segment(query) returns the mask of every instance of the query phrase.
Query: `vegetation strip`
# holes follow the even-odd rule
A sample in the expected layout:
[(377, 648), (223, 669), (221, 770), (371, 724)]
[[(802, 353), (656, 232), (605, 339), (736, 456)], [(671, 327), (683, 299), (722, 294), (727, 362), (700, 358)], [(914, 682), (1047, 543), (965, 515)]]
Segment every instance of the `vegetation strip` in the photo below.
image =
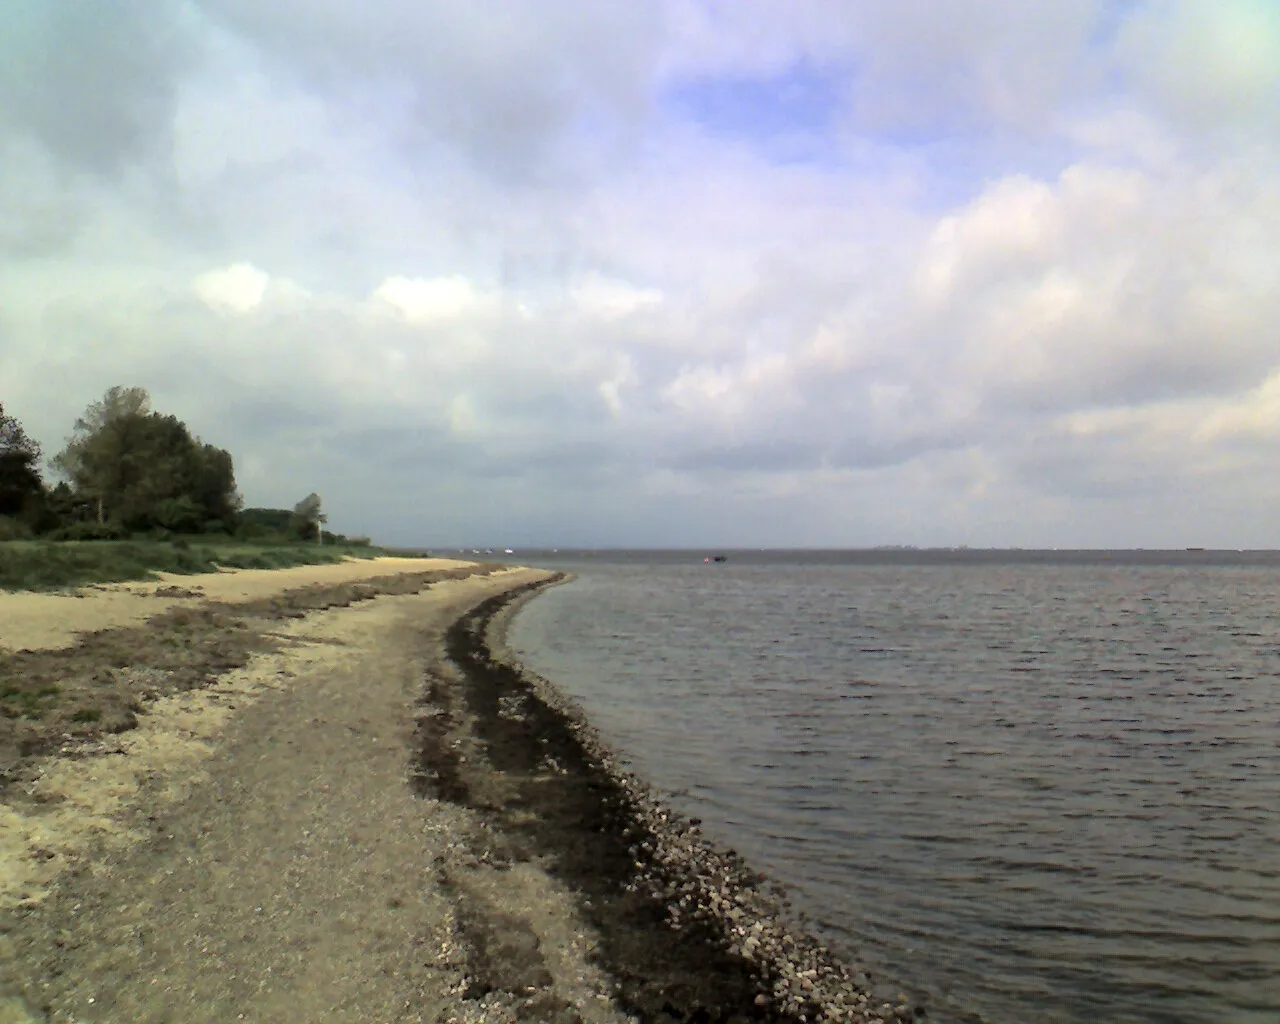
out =
[(337, 563), (349, 558), (367, 558), (382, 553), (377, 549), (339, 545), (322, 547), (312, 544), (252, 543), (206, 537), (191, 541), (182, 538), (167, 540), (67, 542), (40, 539), (0, 541), (0, 590), (44, 590), (146, 579), (160, 572), (185, 575), (213, 572), (223, 569), (270, 569)]
[(64, 448), (47, 461), (58, 482), (51, 484), (43, 477), (44, 449), (0, 403), (0, 589), (37, 589), (144, 578), (158, 571), (188, 573), (212, 571), (218, 567), (267, 568), (338, 561), (347, 556), (377, 554), (366, 537), (349, 538), (326, 530), (321, 498), (312, 492), (290, 509), (244, 508), (230, 453), (194, 436), (181, 419), (155, 411), (146, 388), (111, 387), (78, 418)]
[[(734, 852), (715, 848), (696, 826), (669, 811), (644, 784), (623, 769), (576, 707), (548, 682), (507, 657), (497, 656), (505, 621), (519, 600), (560, 579), (555, 577), (490, 598), (461, 618), (447, 634), (448, 653), (464, 678), (460, 687), (440, 677), (430, 680), (418, 736), (420, 785), (427, 794), (474, 809), (491, 825), (495, 846), (486, 859), (500, 863), (533, 862), (578, 896), (578, 911), (596, 933), (598, 965), (613, 979), (616, 1003), (642, 1021), (902, 1022), (917, 1019), (917, 1008), (872, 999), (867, 982), (816, 942), (785, 923), (778, 899), (763, 890), (762, 881)], [(483, 967), (492, 946), (492, 928), (475, 924), (471, 936), (462, 931)], [(532, 950), (523, 972), (521, 978), (537, 974)], [(497, 988), (502, 984), (483, 969), (477, 973)]]

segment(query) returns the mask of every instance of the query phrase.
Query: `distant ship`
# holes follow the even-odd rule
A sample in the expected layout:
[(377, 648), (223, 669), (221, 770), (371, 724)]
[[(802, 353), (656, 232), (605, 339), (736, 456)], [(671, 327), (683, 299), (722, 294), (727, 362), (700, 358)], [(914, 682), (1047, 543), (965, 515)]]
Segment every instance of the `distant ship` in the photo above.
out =
[(727, 562), (727, 556), (723, 555), (714, 555), (716, 556), (704, 558), (704, 564), (709, 564), (713, 562), (718, 563), (722, 563)]

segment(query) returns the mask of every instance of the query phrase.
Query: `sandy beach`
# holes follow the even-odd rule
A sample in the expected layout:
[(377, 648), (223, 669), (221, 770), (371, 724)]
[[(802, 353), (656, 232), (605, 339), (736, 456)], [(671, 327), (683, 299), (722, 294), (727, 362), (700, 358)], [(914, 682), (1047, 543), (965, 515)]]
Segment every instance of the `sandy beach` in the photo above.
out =
[(229, 570), (224, 572), (190, 575), (159, 573), (154, 581), (134, 581), (81, 588), (65, 593), (0, 592), (0, 650), (45, 650), (72, 646), (82, 634), (140, 624), (175, 606), (197, 600), (239, 603), (269, 598), (295, 588), (344, 584), (380, 576), (453, 569), (472, 564), (458, 560), (381, 557), (372, 559), (352, 559), (331, 565), (309, 565), (273, 570)]
[(504, 625), (517, 606), (557, 579), (548, 572), (433, 560), (382, 560), (267, 572), (229, 573), (95, 589), (82, 595), (0, 595), (0, 682), (21, 690), (33, 714), (0, 722), (0, 1022), (266, 1021), (581, 1022), (912, 1019), (906, 1006), (874, 1006), (819, 944), (790, 930), (757, 876), (731, 852), (717, 850), (626, 774), (577, 711), (550, 683), (522, 670), (502, 644)]

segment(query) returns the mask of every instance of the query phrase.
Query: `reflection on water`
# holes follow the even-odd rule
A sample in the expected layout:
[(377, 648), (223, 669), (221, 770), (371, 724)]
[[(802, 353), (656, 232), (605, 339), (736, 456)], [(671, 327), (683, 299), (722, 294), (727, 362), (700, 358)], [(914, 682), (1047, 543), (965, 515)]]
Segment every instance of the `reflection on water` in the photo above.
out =
[(579, 698), (603, 732), (630, 754), (637, 769), (763, 868), (791, 884), (817, 927), (881, 976), (927, 996), (935, 1020), (1025, 1021), (1268, 1022), (1280, 1020), (1280, 647), (1275, 568), (1068, 565), (707, 565), (695, 564), (572, 565), (580, 579), (539, 598), (519, 615), (512, 640), (532, 664)]

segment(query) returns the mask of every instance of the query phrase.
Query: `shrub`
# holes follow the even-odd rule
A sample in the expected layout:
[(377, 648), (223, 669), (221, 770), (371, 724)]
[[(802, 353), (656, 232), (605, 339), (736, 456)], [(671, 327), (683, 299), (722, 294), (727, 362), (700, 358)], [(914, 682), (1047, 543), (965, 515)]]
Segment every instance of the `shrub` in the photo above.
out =
[(184, 543), (180, 548), (175, 541), (173, 559), (169, 562), (168, 571), (182, 573), (196, 573), (210, 571), (213, 565), (211, 553), (201, 549), (192, 549), (189, 545)]
[(365, 557), (378, 549), (326, 547), (320, 550), (315, 544), (231, 545), (178, 537), (169, 542), (157, 542), (151, 535), (142, 539), (88, 543), (55, 543), (43, 538), (0, 544), (0, 589), (37, 589), (147, 578), (156, 571), (186, 573), (215, 571), (218, 566), (267, 569), (298, 565), (336, 562), (357, 550)]
[(32, 533), (30, 527), (21, 520), (6, 516), (0, 516), (0, 542), (4, 541), (28, 539)]
[(101, 523), (93, 522), (78, 522), (51, 532), (48, 538), (52, 540), (73, 541), (121, 540), (128, 538), (128, 533), (122, 525), (114, 522)]
[(186, 533), (195, 532), (204, 520), (204, 510), (201, 505), (188, 495), (183, 495), (178, 497), (164, 499), (156, 503), (154, 508), (150, 511), (149, 517), (160, 526), (177, 533)]

